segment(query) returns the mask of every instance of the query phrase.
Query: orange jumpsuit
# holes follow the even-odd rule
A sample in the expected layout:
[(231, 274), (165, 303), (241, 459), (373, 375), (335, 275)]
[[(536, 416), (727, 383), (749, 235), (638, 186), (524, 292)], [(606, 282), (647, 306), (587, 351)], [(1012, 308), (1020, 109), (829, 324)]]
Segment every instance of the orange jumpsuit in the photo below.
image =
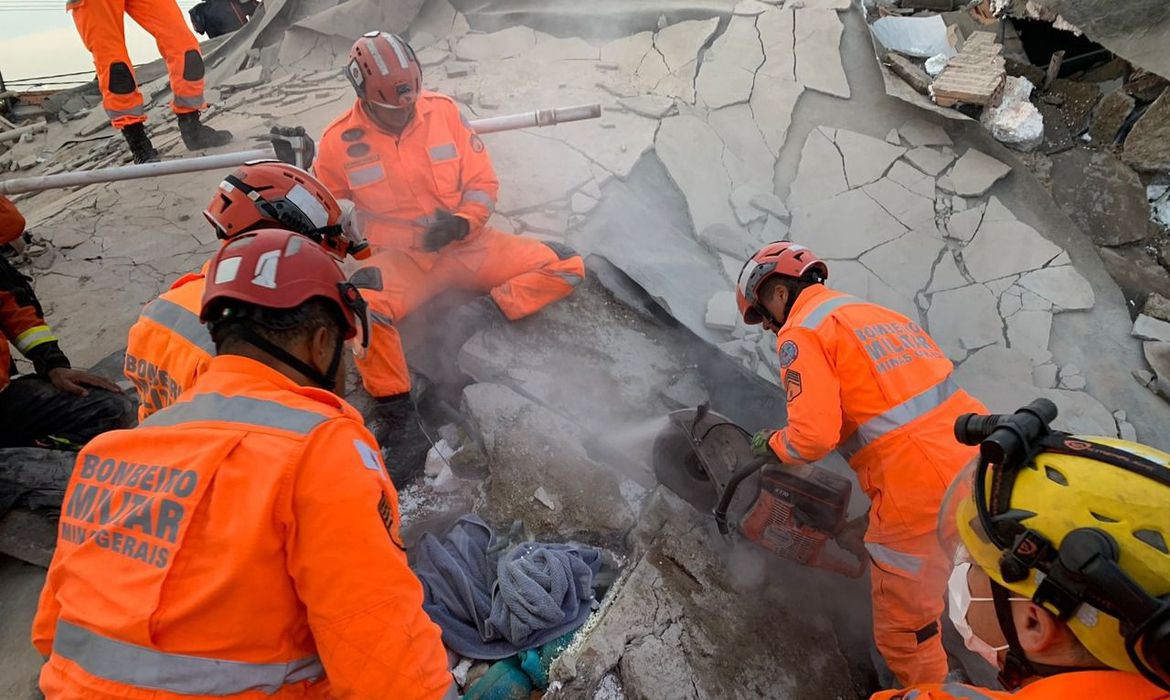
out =
[(1091, 698), (1095, 700), (1170, 700), (1170, 694), (1152, 684), (1138, 674), (1111, 670), (1066, 673), (1037, 680), (1015, 692), (996, 691), (953, 683), (923, 686), (903, 690), (885, 691), (873, 695), (870, 700), (1074, 700), (1078, 698)]
[(167, 65), (173, 95), (172, 109), (176, 114), (198, 111), (204, 108), (204, 67), (198, 43), (175, 0), (66, 0), (66, 9), (72, 12), (74, 22), (85, 46), (92, 55), (104, 106), (113, 126), (119, 129), (132, 124), (146, 121), (144, 103), (125, 44), (124, 15), (128, 15), (155, 38), (159, 50)]
[(816, 284), (801, 292), (777, 338), (782, 382), (787, 395), (788, 425), (774, 433), (769, 445), (783, 463), (803, 463), (821, 459), (835, 448), (849, 461), (872, 504), (865, 544), (873, 564), (871, 575), (876, 645), (902, 685), (943, 680), (948, 669), (938, 621), (944, 608), (943, 595), (952, 565), (938, 544), (935, 532), (940, 502), (953, 477), (976, 455), (976, 448), (960, 445), (953, 437), (954, 418), (963, 413), (987, 411), (983, 405), (958, 387), (950, 377), (954, 366), (921, 327), (896, 312)]
[[(367, 391), (377, 398), (408, 392), (411, 385), (399, 334), (393, 324), (436, 295), (451, 288), (488, 292), (507, 318), (519, 319), (569, 295), (585, 274), (582, 258), (565, 245), (506, 234), (486, 225), (495, 205), (499, 185), (484, 144), (463, 119), (455, 102), (447, 96), (425, 91), (419, 97), (414, 118), (399, 137), (379, 129), (358, 103), (327, 127), (320, 141), (314, 173), (335, 195), (355, 202), (359, 225), (375, 252), (369, 263), (382, 269), (384, 290), (365, 294), (371, 310), (371, 342), (368, 352), (357, 362)], [(469, 221), (469, 236), (432, 253), (422, 250), (421, 238), (438, 210), (450, 212)]]
[(398, 500), (376, 446), (357, 411), (331, 392), (298, 385), (266, 365), (240, 356), (219, 356), (184, 397), (133, 430), (104, 433), (80, 452), (63, 504), (58, 541), (33, 626), (33, 644), (48, 660), (41, 673), (41, 687), (49, 700), (188, 700), (192, 698), (368, 698), (439, 699), (453, 686), (439, 629), (422, 610), (422, 586), (409, 569), (399, 535)]
[(157, 299), (145, 306), (140, 317), (130, 329), (124, 365), (124, 375), (136, 386), (140, 401), (139, 422), (176, 401), (181, 393), (191, 387), (210, 363), (215, 353), (215, 348), (207, 328), (199, 320), (207, 263), (202, 270), (182, 277)]

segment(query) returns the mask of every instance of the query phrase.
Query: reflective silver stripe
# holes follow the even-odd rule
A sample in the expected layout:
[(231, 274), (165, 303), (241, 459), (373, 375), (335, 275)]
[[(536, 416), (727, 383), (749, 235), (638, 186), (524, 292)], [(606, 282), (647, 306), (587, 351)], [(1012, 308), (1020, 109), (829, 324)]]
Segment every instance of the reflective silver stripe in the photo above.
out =
[(799, 326), (804, 328), (813, 329), (819, 326), (830, 313), (841, 307), (847, 305), (868, 303), (863, 300), (855, 297), (847, 295), (830, 299), (824, 302), (818, 306), (802, 320)]
[(47, 342), (54, 342), (58, 340), (48, 325), (40, 325), (28, 329), (16, 337), (15, 344), (18, 350), (23, 354), (27, 354), (30, 350), (34, 349), (38, 346)]
[(127, 116), (145, 116), (145, 110), (144, 106), (140, 105), (127, 110), (120, 110), (106, 109), (106, 113), (110, 119), (115, 119)]
[(781, 441), (784, 446), (786, 454), (794, 463), (804, 463), (808, 461), (803, 456), (798, 453), (789, 440), (783, 437)]
[(377, 163), (358, 169), (347, 171), (347, 178), (350, 186), (356, 187), (365, 185), (380, 181), (385, 177), (384, 171), (380, 163)]
[(288, 684), (314, 680), (324, 677), (324, 669), (318, 657), (312, 656), (283, 663), (252, 663), (167, 653), (112, 639), (60, 619), (58, 619), (52, 652), (77, 664), (90, 674), (110, 681), (147, 689), (166, 691), (179, 694), (225, 696), (256, 690), (269, 694), (275, 693)]
[(847, 461), (863, 448), (887, 434), (916, 420), (939, 406), (961, 389), (949, 376), (943, 381), (860, 425), (853, 435), (839, 446), (838, 450)]
[(221, 421), (307, 434), (328, 418), (318, 413), (287, 407), (275, 402), (241, 396), (225, 396), (214, 392), (194, 396), (192, 400), (176, 403), (150, 416), (140, 427), (164, 427), (202, 421)]
[(430, 146), (429, 151), (430, 158), (432, 162), (440, 162), (454, 159), (458, 157), (458, 151), (453, 143)]
[[(947, 693), (960, 700), (993, 700), (993, 697), (984, 693), (977, 689), (970, 686), (953, 683), (947, 683), (942, 686), (942, 690)], [(909, 695), (906, 700), (912, 700)]]
[(394, 325), (393, 320), (388, 316), (379, 312), (371, 310), (367, 310), (368, 317), (374, 324), (392, 328)]
[(206, 327), (200, 321), (197, 315), (181, 306), (163, 298), (159, 298), (147, 304), (141, 315), (159, 324), (211, 355), (215, 355), (215, 346)]
[(378, 49), (374, 38), (367, 39), (368, 50), (372, 55), (379, 70), (381, 75), (388, 75), (389, 69)]
[(408, 60), (404, 48), (394, 35), (385, 35), (388, 42), (394, 51), (399, 64), (400, 68), (404, 70), (408, 68)]
[(573, 273), (558, 272), (554, 272), (554, 274), (573, 287), (579, 286), (583, 280), (581, 276)]
[(495, 200), (489, 193), (479, 190), (466, 190), (462, 196), (462, 202), (475, 202), (484, 205), (490, 212), (494, 212), (495, 208)]
[(866, 542), (865, 546), (874, 562), (898, 569), (915, 576), (920, 572), (922, 564), (922, 558), (913, 555), (902, 553), (876, 543)]
[(201, 108), (205, 103), (205, 98), (203, 94), (195, 96), (183, 96), (175, 95), (173, 101), (176, 106), (195, 109)]

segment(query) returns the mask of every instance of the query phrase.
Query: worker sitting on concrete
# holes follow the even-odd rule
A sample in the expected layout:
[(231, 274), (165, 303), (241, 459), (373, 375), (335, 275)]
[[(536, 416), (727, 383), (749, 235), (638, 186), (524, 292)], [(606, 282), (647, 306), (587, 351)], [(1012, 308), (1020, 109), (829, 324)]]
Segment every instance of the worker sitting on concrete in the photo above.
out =
[[(799, 464), (819, 460), (835, 449), (850, 463), (872, 504), (866, 532), (864, 520), (854, 524), (842, 545), (871, 560), (874, 630), (877, 646), (900, 684), (942, 681), (949, 670), (938, 627), (950, 562), (940, 549), (934, 533), (939, 505), (948, 484), (976, 452), (956, 442), (951, 431), (956, 415), (985, 409), (951, 380), (952, 364), (920, 325), (891, 310), (827, 288), (828, 267), (804, 246), (782, 241), (765, 246), (744, 264), (737, 284), (737, 301), (744, 321), (776, 333), (782, 382), (787, 398), (788, 426), (759, 432), (752, 443), (758, 455), (772, 454), (783, 463)], [(864, 531), (864, 551), (858, 541)]]
[(399, 532), (398, 498), (373, 439), (357, 411), (343, 400), (345, 341), (364, 342), (365, 303), (332, 257), (309, 239), (286, 230), (262, 230), (234, 238), (219, 250), (209, 271), (201, 313), (215, 343), (217, 356), (189, 393), (133, 430), (112, 432), (93, 440), (79, 456), (65, 497), (58, 542), (33, 627), (33, 644), (48, 660), (40, 676), (46, 698), (137, 698), (174, 699), (224, 697), (437, 699), (456, 696), (439, 628), (425, 615), (421, 584), (408, 567)]
[[(1082, 438), (1056, 434), (1004, 463), (966, 469), (949, 489), (939, 521), (939, 535), (957, 564), (949, 580), (949, 614), (968, 647), (1001, 670), (1000, 680), (1009, 692), (987, 690), (959, 684), (925, 685), (873, 695), (874, 700), (1163, 700), (1170, 697), (1170, 561), (1166, 550), (1170, 537), (1170, 455), (1139, 444), (1110, 438)], [(1019, 436), (1014, 434), (995, 448), (1001, 448)]]
[(359, 97), (353, 106), (325, 129), (314, 172), (337, 197), (353, 200), (362, 231), (375, 251), (370, 263), (383, 271), (386, 288), (368, 296), (374, 327), (370, 351), (357, 361), (366, 390), (377, 399), (374, 433), (394, 457), (396, 479), (406, 480), (421, 472), (429, 444), (417, 423), (410, 394), (411, 382), (399, 335), (394, 325), (429, 299), (451, 288), (484, 294), (442, 319), (446, 339), (438, 355), (453, 363), (460, 347), (479, 328), (495, 318), (520, 319), (570, 294), (584, 276), (582, 257), (566, 245), (507, 234), (486, 225), (495, 205), (499, 184), (483, 141), (469, 127), (452, 98), (422, 89), (422, 70), (414, 51), (400, 36), (372, 31), (352, 45), (347, 73)]
[[(327, 189), (311, 175), (291, 165), (274, 160), (251, 162), (240, 167), (221, 182), (203, 214), (224, 243), (235, 237), (262, 228), (279, 228), (303, 234), (318, 242), (340, 260), (348, 254), (365, 250), (365, 243), (341, 230), (341, 207)], [(206, 329), (198, 320), (210, 260), (200, 271), (183, 276), (157, 299), (145, 306), (140, 317), (130, 330), (124, 364), (124, 374), (137, 388), (139, 396), (139, 421), (144, 420), (155, 412), (172, 404), (210, 366), (215, 347)]]
[[(0, 327), (5, 337), (0, 345), (0, 448), (33, 446), (77, 448), (102, 432), (127, 427), (133, 423), (132, 405), (115, 384), (95, 374), (72, 368), (55, 335), (45, 320), (42, 308), (28, 279), (4, 257), (0, 255)], [(0, 195), (0, 246), (19, 239), (25, 229), (25, 220), (9, 200)], [(10, 343), (34, 364), (35, 374), (16, 376), (16, 367), (10, 352)]]
[(259, 6), (258, 0), (203, 0), (188, 11), (195, 32), (213, 38), (234, 32), (246, 25), (249, 19)]
[(200, 111), (206, 107), (204, 96), (204, 66), (198, 42), (185, 20), (176, 0), (66, 0), (66, 8), (70, 11), (83, 43), (93, 56), (98, 84), (103, 96), (103, 103), (113, 127), (121, 131), (137, 163), (153, 162), (160, 158), (145, 130), (146, 115), (145, 106), (126, 47), (124, 31), (124, 15), (128, 15), (154, 37), (167, 65), (173, 96), (171, 106), (177, 118), (182, 140), (188, 149), (194, 151), (226, 145), (233, 138), (229, 132), (210, 128), (200, 122)]

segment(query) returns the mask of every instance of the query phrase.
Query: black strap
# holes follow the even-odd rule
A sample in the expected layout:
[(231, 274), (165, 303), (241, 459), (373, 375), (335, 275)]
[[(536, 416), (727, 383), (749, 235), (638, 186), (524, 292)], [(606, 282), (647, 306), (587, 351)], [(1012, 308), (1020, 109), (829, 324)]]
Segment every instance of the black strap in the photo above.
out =
[(1024, 681), (1038, 674), (1032, 663), (1026, 656), (1020, 644), (1017, 631), (1012, 614), (1010, 599), (1013, 593), (993, 579), (990, 579), (993, 602), (999, 625), (1009, 646), (1003, 667), (1000, 672), (999, 679), (1006, 689), (1013, 691), (1022, 686)]
[(296, 370), (313, 381), (321, 387), (329, 391), (334, 391), (336, 386), (334, 379), (341, 360), (344, 343), (339, 334), (329, 368), (325, 375), (319, 371), (257, 333), (251, 327), (243, 327), (240, 334), (246, 341)]

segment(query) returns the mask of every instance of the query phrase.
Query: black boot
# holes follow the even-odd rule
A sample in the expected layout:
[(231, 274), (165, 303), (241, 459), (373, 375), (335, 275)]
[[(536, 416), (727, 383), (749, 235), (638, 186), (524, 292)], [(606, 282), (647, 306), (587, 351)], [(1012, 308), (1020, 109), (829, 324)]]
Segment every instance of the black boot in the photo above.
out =
[(393, 483), (397, 489), (402, 489), (423, 474), (427, 454), (432, 446), (419, 424), (419, 417), (409, 392), (375, 399), (375, 404), (368, 420), (369, 426), (383, 451), (387, 468)]
[(130, 148), (135, 163), (145, 163), (156, 162), (160, 161), (160, 156), (153, 146), (143, 123), (136, 123), (125, 127), (121, 130), (122, 134)]
[(199, 112), (190, 112), (177, 115), (178, 124), (183, 142), (188, 150), (200, 150), (222, 146), (231, 142), (233, 137), (230, 131), (214, 129), (201, 123)]

